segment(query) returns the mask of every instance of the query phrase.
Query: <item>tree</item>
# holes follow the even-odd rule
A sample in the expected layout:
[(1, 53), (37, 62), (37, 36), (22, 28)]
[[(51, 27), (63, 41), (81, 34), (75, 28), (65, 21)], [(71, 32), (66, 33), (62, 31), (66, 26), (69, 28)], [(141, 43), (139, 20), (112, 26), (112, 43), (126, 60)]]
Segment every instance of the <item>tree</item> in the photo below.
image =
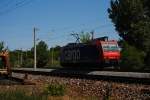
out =
[(86, 43), (90, 41), (91, 40), (91, 36), (89, 32), (86, 32), (86, 33), (82, 31), (79, 35), (80, 39), (81, 44), (82, 43)]
[(2, 51), (4, 47), (4, 42), (0, 42), (0, 51)]
[[(150, 1), (148, 0), (111, 0), (111, 7), (108, 9), (109, 17), (112, 21), (114, 23), (115, 27), (118, 32), (120, 37), (129, 45), (133, 47), (135, 51), (141, 53), (139, 52), (144, 52), (145, 54), (145, 64), (148, 58), (148, 52), (150, 52)], [(125, 47), (124, 49), (129, 46), (123, 46)]]
[(48, 48), (47, 44), (43, 41), (40, 41), (37, 45), (37, 49), (36, 47), (37, 51), (37, 67), (42, 67), (46, 66), (47, 63), (49, 58), (48, 53)]
[(59, 67), (60, 65), (60, 60), (59, 62), (60, 56), (61, 47), (59, 46), (54, 46), (56, 47), (51, 47), (49, 51), (49, 61), (47, 65), (50, 67)]
[(115, 26), (117, 31), (118, 31), (120, 36), (129, 44), (134, 46), (139, 49), (142, 49), (147, 52), (148, 50), (149, 52), (150, 44), (150, 18), (149, 13), (148, 6), (145, 2), (147, 1), (145, 0), (112, 0), (111, 3), (111, 8), (108, 9), (109, 15), (109, 16), (112, 20)]
[[(60, 52), (61, 48), (60, 46), (56, 46), (51, 48), (50, 49), (50, 53), (49, 51), (51, 58), (53, 56), (54, 61), (55, 60), (58, 60), (60, 56)], [(52, 54), (53, 54), (54, 55), (52, 55)]]
[(11, 51), (9, 52), (10, 62), (11, 67), (15, 67), (19, 66), (19, 60), (18, 62), (19, 58), (18, 55), (19, 57), (19, 51), (17, 50), (13, 50), (15, 51)]
[[(11, 67), (32, 67), (33, 68), (34, 63), (34, 59), (32, 58), (34, 58), (33, 54), (35, 53), (31, 52), (33, 50), (23, 50), (25, 51), (21, 50), (12, 50), (14, 51), (9, 51), (9, 54)], [(22, 59), (22, 64), (21, 61), (21, 57)]]
[(1, 43), (0, 41), (0, 52), (4, 50), (8, 50), (8, 47), (5, 47), (3, 40)]

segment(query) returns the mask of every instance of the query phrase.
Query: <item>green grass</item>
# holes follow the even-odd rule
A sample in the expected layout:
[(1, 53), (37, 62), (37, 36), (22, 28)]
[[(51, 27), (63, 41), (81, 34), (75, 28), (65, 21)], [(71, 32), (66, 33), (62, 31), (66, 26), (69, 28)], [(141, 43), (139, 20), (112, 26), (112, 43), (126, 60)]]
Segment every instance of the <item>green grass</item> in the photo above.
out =
[(4, 90), (5, 91), (1, 90), (0, 93), (0, 100), (67, 100), (65, 99), (70, 100), (99, 100), (99, 98), (97, 97), (86, 97), (74, 96), (76, 97), (69, 96), (66, 94), (65, 94), (66, 89), (65, 85), (55, 84), (51, 84), (47, 85), (44, 89), (43, 93), (40, 94), (35, 92), (36, 91), (31, 91), (29, 92), (28, 90), (28, 92), (24, 90), (20, 89), (12, 90), (6, 90), (8, 91)]
[(17, 90), (13, 91), (6, 91), (2, 92), (1, 90), (0, 95), (0, 100), (47, 100), (47, 96), (42, 95), (44, 96), (35, 95), (31, 94), (32, 95), (27, 95), (26, 92), (25, 92), (21, 90)]

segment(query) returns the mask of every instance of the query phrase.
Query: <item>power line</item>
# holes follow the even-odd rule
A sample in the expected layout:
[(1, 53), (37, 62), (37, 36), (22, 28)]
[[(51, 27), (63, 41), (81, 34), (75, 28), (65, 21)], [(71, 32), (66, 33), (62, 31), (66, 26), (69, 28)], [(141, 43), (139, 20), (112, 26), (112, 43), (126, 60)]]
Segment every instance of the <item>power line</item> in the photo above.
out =
[[(5, 10), (0, 12), (0, 15), (3, 15), (8, 13), (16, 9), (24, 6), (32, 2), (34, 0), (24, 0), (17, 2), (10, 7)], [(8, 3), (7, 5), (9, 6)]]
[[(9, 0), (3, 4), (1, 4), (0, 9), (5, 8), (3, 7), (8, 7), (10, 3), (14, 1), (15, 0), (11, 1), (13, 0)], [(5, 0), (5, 1), (6, 1), (7, 0)]]
[[(45, 39), (46, 41), (56, 41), (56, 40), (61, 40), (59, 38), (63, 38), (63, 39), (69, 36), (69, 35), (68, 36), (67, 35), (60, 35), (56, 37), (50, 38), (49, 39), (47, 38)], [(44, 38), (43, 38), (44, 39)]]
[[(70, 34), (73, 32), (73, 31), (68, 31), (68, 32), (63, 33), (65, 34), (56, 33), (54, 34), (59, 34), (57, 36), (53, 36), (51, 35), (50, 37), (50, 34), (44, 35), (46, 34), (37, 34), (39, 35), (43, 35), (41, 37), (40, 36), (36, 38), (38, 38), (42, 40), (46, 40), (44, 41), (51, 42), (58, 41), (67, 40), (67, 38), (72, 38), (73, 39)], [(94, 31), (98, 29), (110, 27), (112, 25), (110, 24), (105, 24), (103, 25), (96, 26), (90, 29), (92, 30), (90, 31), (94, 30)], [(84, 30), (87, 29), (89, 28), (84, 28)], [(94, 34), (98, 34), (100, 33), (96, 33)], [(41, 38), (43, 36), (45, 37)], [(79, 31), (80, 32), (83, 30)], [(75, 32), (76, 32), (78, 31), (74, 31)], [(13, 39), (15, 39), (14, 37)], [(108, 30), (107, 29), (107, 31), (108, 31)], [(85, 32), (86, 32), (86, 31), (85, 30)], [(74, 41), (75, 41), (75, 40), (74, 39)]]
[[(56, 40), (60, 38), (65, 38), (63, 37), (71, 36), (70, 34), (74, 31), (67, 31), (69, 32), (64, 32), (66, 33), (58, 36), (56, 36), (52, 38), (51, 37), (49, 38), (47, 37), (42, 39), (46, 39), (47, 41), (51, 41), (52, 39), (52, 41)], [(112, 25), (110, 24), (107, 24), (103, 25), (97, 26), (93, 28), (90, 29), (92, 30), (90, 31), (99, 29), (109, 27)], [(84, 30), (87, 30), (89, 28), (85, 28), (80, 31)], [(55, 34), (56, 34), (56, 33), (55, 32)], [(57, 32), (57, 34), (58, 34), (58, 33)], [(66, 35), (67, 35), (68, 36), (66, 36)]]
[[(51, 32), (55, 32), (62, 31), (75, 28), (76, 27), (89, 25), (89, 22), (91, 21), (86, 22), (88, 23), (83, 23), (76, 25), (68, 26), (61, 28), (54, 29), (56, 28), (51, 29)], [(96, 19), (90, 22), (95, 22), (93, 23), (98, 22), (99, 19)]]
[[(91, 27), (89, 28), (89, 27), (86, 27), (86, 28), (77, 29), (81, 31), (92, 31), (92, 30), (97, 30), (97, 29), (106, 28), (112, 26), (112, 24), (104, 24), (104, 25), (99, 25), (91, 28)], [(64, 29), (62, 28), (63, 30), (70, 30), (71, 31), (65, 32), (65, 33), (67, 33), (67, 34), (69, 33), (69, 34), (74, 31), (73, 30), (76, 30), (74, 28), (70, 28), (71, 29), (67, 28), (66, 29), (64, 28)], [(80, 25), (83, 25), (83, 24), (80, 24)], [(84, 24), (84, 26), (87, 26)], [(79, 25), (78, 27), (80, 27)], [(64, 33), (64, 32), (61, 32)], [(56, 32), (54, 31), (54, 32)], [(58, 29), (59, 30), (59, 29)], [(60, 33), (60, 32), (59, 32)], [(63, 34), (64, 35), (64, 34)]]

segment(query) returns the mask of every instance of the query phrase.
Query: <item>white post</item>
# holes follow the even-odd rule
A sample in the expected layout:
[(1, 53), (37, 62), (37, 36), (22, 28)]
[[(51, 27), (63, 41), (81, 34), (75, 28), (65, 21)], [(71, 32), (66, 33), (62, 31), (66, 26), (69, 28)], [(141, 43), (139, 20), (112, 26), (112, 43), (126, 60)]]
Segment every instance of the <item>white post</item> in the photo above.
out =
[(23, 56), (22, 53), (22, 48), (20, 49), (21, 51), (20, 63), (21, 67), (22, 67), (23, 58), (21, 57)]
[(52, 53), (51, 51), (52, 55), (51, 53), (52, 57), (52, 67), (53, 65), (53, 46), (52, 49)]
[(34, 37), (34, 70), (36, 70), (36, 38), (35, 33), (36, 29), (35, 27), (33, 31)]

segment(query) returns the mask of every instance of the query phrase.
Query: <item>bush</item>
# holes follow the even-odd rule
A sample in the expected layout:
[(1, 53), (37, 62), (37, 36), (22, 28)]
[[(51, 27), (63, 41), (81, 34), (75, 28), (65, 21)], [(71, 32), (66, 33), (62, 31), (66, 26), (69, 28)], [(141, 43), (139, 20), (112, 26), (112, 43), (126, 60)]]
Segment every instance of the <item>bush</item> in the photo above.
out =
[(24, 67), (27, 67), (32, 68), (34, 64), (34, 60), (30, 58), (31, 59), (27, 59), (23, 62), (22, 66)]
[(121, 58), (121, 69), (130, 71), (131, 70), (140, 70), (144, 69), (144, 60), (145, 54), (141, 51), (137, 50), (135, 47), (131, 46), (126, 43), (123, 43), (123, 47), (121, 53), (122, 57)]
[(52, 96), (63, 96), (65, 93), (65, 85), (55, 84), (49, 84), (51, 85), (47, 85), (45, 89), (44, 93), (49, 95)]
[(146, 68), (146, 69), (150, 70), (150, 50), (149, 50), (145, 58)]

